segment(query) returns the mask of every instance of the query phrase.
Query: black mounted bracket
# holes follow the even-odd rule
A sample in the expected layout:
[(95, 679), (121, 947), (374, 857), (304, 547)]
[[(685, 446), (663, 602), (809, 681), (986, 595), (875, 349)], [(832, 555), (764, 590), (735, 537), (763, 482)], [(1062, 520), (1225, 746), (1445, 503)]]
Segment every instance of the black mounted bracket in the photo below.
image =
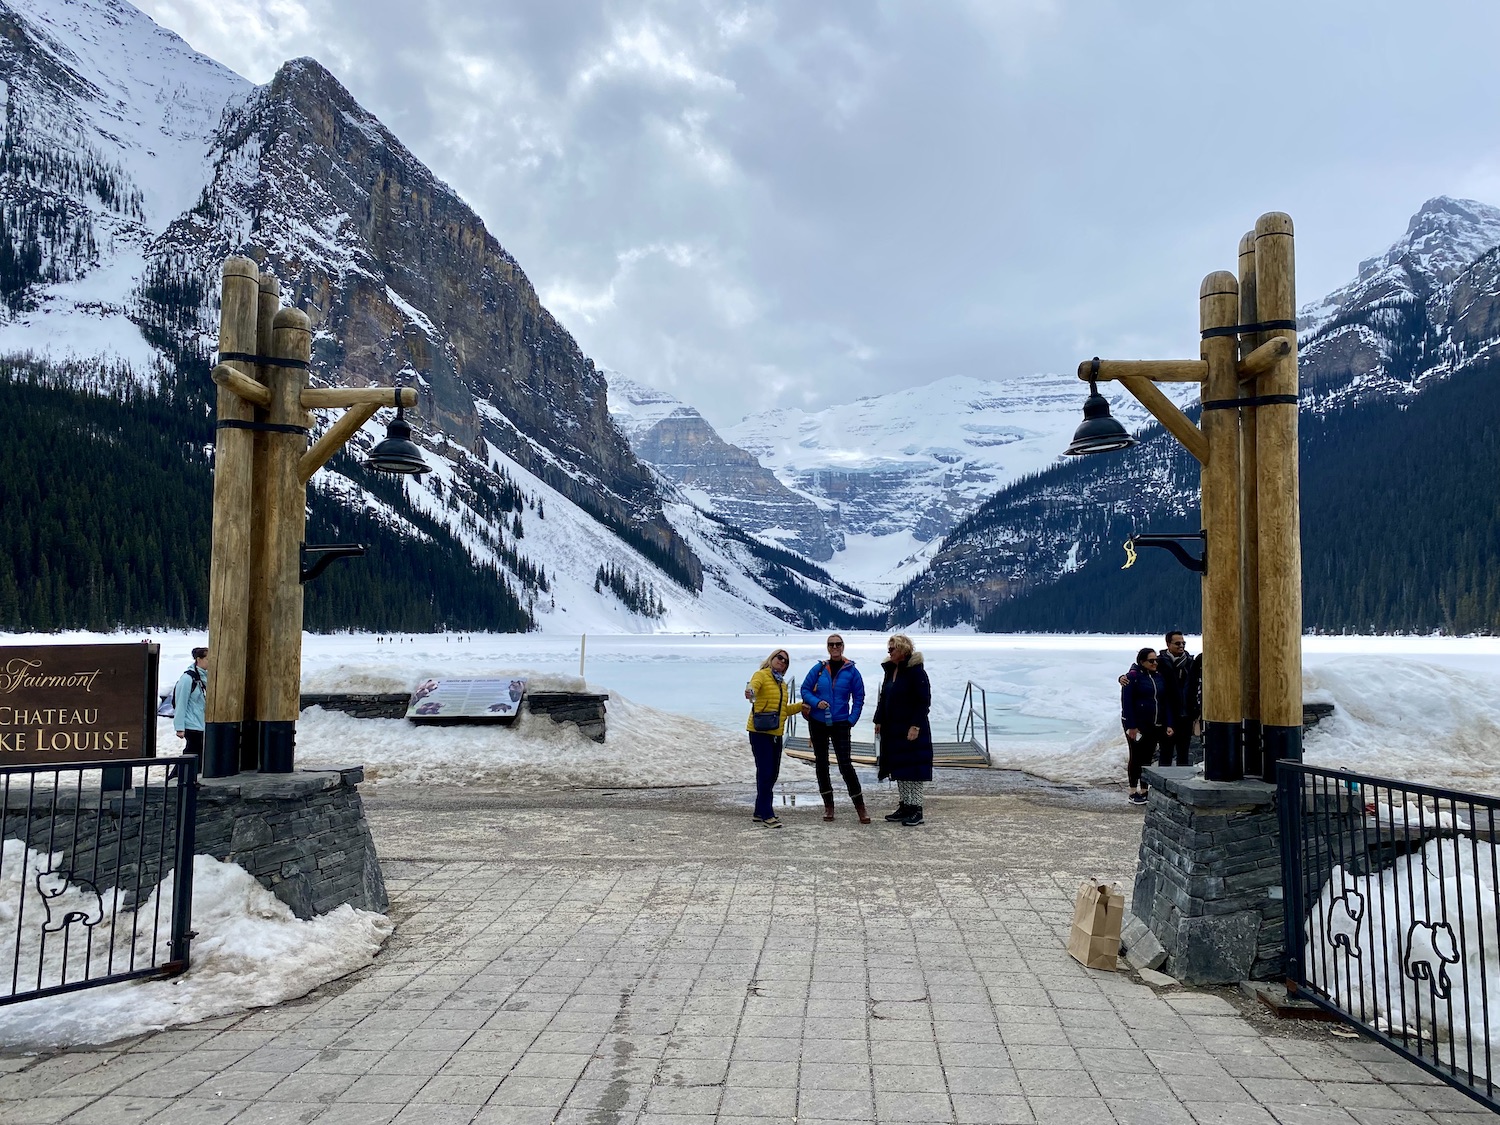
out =
[[(1167, 550), (1186, 568), (1198, 574), (1206, 573), (1207, 556), (1206, 545), (1206, 530), (1193, 534), (1139, 534), (1126, 541), (1127, 569), (1135, 560), (1135, 549), (1139, 547), (1159, 547)], [(1202, 548), (1199, 557), (1191, 556), (1183, 544), (1195, 541)]]
[[(335, 561), (342, 558), (363, 556), (367, 548), (362, 544), (311, 544), (303, 543), (300, 547), (300, 567), (299, 582), (304, 584), (317, 578)], [(309, 560), (311, 555), (314, 559), (309, 567)]]

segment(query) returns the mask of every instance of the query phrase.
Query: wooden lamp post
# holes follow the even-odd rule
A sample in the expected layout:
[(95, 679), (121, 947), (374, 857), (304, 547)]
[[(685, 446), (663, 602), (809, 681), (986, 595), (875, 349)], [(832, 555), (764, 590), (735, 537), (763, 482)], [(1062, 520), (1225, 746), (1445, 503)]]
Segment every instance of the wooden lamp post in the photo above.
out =
[[(210, 673), (207, 696), (203, 777), (224, 777), (257, 766), (262, 772), (285, 773), (293, 769), (296, 720), (299, 712), (303, 582), (317, 575), (334, 558), (363, 552), (350, 544), (309, 547), (304, 543), (307, 482), (380, 408), (415, 406), (414, 389), (307, 387), (311, 342), (309, 317), (299, 310), (279, 306), (279, 284), (248, 258), (232, 257), (223, 265), (219, 359), (211, 375), (218, 387), (209, 612)], [(378, 446), (398, 445), (397, 457), (372, 457), (372, 469), (409, 473), (427, 471), (402, 419), (400, 437)], [(309, 449), (310, 409), (341, 408), (347, 412)], [(308, 552), (322, 556), (312, 567), (303, 568)]]
[[(1297, 420), (1298, 389), (1292, 221), (1287, 215), (1275, 212), (1263, 215), (1239, 245), (1238, 273), (1210, 273), (1200, 288), (1200, 359), (1159, 361), (1087, 361), (1078, 368), (1079, 379), (1119, 382), (1200, 462), (1204, 555), (1191, 563), (1202, 573), (1205, 779), (1230, 782), (1247, 774), (1272, 781), (1278, 758), (1301, 759), (1302, 629)], [(1201, 427), (1187, 418), (1156, 385), (1161, 382), (1198, 382), (1201, 386)], [(1094, 453), (1122, 447), (1127, 443), (1092, 440), (1103, 424), (1086, 406), (1086, 419), (1068, 453)], [(1138, 536), (1137, 544), (1170, 546), (1171, 536)]]

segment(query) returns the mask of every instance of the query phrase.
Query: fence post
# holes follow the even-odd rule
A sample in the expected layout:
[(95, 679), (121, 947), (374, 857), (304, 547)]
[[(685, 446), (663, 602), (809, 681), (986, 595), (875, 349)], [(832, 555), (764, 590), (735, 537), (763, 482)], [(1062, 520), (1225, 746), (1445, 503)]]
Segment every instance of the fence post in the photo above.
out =
[(171, 968), (179, 972), (187, 969), (192, 935), (191, 926), (197, 795), (198, 786), (196, 760), (189, 756), (180, 763), (178, 813), (180, 819), (174, 863), (173, 900), (170, 946)]
[(1302, 947), (1304, 940), (1302, 873), (1302, 775), (1296, 764), (1283, 761), (1277, 765), (1277, 807), (1280, 831), (1281, 870), (1283, 906), (1283, 941), (1284, 973), (1288, 995), (1295, 995), (1302, 978)]

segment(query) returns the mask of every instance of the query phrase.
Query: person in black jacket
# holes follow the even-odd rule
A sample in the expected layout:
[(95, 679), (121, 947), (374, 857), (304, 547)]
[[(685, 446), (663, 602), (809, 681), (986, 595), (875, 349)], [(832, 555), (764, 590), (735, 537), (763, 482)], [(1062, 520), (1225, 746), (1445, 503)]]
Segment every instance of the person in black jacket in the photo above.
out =
[(1125, 682), (1121, 690), (1121, 708), (1122, 724), (1129, 747), (1128, 763), (1129, 797), (1132, 803), (1143, 804), (1147, 799), (1147, 791), (1141, 779), (1142, 769), (1151, 763), (1153, 753), (1163, 738), (1173, 734), (1173, 717), (1161, 677), (1157, 669), (1158, 661), (1156, 651), (1148, 647), (1139, 650), (1135, 662), (1125, 675)]
[(1201, 714), (1201, 665), (1187, 650), (1184, 635), (1173, 629), (1165, 634), (1165, 649), (1158, 655), (1158, 668), (1163, 686), (1169, 701), (1173, 724), (1172, 732), (1161, 740), (1158, 763), (1163, 766), (1190, 766), (1190, 746), (1195, 722)]
[(910, 637), (896, 633), (888, 642), (888, 658), (882, 665), (884, 676), (874, 717), (874, 730), (880, 742), (878, 777), (897, 780), (901, 803), (886, 819), (909, 827), (923, 824), (923, 785), (932, 779), (933, 745), (929, 718), (931, 690), (922, 655), (914, 650)]

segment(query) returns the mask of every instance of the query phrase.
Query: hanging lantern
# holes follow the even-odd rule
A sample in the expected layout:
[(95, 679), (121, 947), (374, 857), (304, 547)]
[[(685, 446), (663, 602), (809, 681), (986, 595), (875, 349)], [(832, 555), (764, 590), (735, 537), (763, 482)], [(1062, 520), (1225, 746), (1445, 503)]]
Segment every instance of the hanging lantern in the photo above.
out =
[(421, 474), (431, 471), (424, 458), (421, 450), (411, 439), (411, 428), (404, 418), (404, 409), (398, 406), (395, 417), (388, 425), (386, 437), (374, 447), (365, 463), (368, 468), (378, 472), (406, 475)]

